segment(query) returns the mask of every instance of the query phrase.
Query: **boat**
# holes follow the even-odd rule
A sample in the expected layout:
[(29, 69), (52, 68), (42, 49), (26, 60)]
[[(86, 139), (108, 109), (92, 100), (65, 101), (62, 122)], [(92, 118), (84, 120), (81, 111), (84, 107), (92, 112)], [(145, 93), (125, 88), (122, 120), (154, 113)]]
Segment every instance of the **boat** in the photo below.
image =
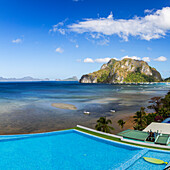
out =
[(113, 110), (110, 110), (110, 112), (115, 113), (117, 111)]
[(84, 114), (89, 115), (90, 115), (90, 112), (86, 111), (84, 111)]

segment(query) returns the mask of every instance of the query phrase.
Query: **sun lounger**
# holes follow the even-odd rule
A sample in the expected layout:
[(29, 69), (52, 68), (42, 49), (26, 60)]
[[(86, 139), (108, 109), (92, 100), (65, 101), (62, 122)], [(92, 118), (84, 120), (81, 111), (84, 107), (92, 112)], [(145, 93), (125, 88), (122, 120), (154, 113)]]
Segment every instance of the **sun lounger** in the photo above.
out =
[(169, 141), (169, 138), (170, 136), (166, 134), (163, 134), (159, 136), (158, 137), (155, 142), (155, 144), (167, 145)]

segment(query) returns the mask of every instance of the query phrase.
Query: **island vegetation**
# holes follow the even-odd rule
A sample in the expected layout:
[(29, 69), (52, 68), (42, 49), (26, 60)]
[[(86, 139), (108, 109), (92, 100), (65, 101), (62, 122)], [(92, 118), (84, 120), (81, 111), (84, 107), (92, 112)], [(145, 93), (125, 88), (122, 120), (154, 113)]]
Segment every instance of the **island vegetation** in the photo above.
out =
[(164, 81), (165, 82), (170, 82), (170, 76), (169, 78), (165, 78)]
[(125, 59), (118, 61), (120, 60), (111, 59), (107, 64), (103, 64), (100, 69), (100, 70), (82, 76), (80, 80), (80, 83), (137, 83), (154, 82), (158, 82), (162, 81), (162, 79), (160, 73), (154, 68), (149, 66), (147, 62), (140, 60), (136, 60), (128, 58), (125, 58)]

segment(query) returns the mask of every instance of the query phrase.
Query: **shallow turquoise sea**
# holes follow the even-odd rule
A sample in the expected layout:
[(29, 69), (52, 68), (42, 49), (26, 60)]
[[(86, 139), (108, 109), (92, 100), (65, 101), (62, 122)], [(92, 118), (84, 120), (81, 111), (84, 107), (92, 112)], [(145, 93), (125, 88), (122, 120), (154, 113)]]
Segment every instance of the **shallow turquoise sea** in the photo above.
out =
[[(77, 82), (63, 82), (50, 81), (46, 82), (0, 82), (0, 134), (9, 133), (27, 133), (32, 132), (56, 130), (66, 128), (70, 128), (76, 126), (77, 124), (88, 125), (89, 127), (93, 127), (96, 120), (101, 116), (105, 116), (113, 118), (119, 114), (127, 114), (132, 113), (136, 111), (142, 106), (147, 106), (150, 98), (156, 96), (164, 96), (170, 89), (170, 85), (164, 83), (147, 85), (122, 85), (100, 84), (81, 84)], [(61, 103), (72, 104), (78, 107), (76, 111), (71, 110), (67, 110), (55, 108), (50, 105), (53, 103)], [(90, 116), (85, 115), (82, 113), (86, 110), (91, 112)], [(116, 110), (116, 113), (110, 113), (111, 108), (112, 109)]]

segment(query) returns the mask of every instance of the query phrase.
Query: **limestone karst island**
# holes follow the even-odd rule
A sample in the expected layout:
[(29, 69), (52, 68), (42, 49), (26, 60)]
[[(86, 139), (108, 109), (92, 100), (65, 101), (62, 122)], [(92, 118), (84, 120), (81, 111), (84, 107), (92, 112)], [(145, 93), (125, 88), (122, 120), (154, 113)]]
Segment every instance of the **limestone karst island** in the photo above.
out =
[(129, 59), (125, 58), (124, 60), (118, 61), (114, 59), (111, 59), (107, 64), (103, 64), (100, 69), (100, 70), (82, 76), (80, 80), (80, 83), (134, 83), (153, 82), (158, 82), (162, 81), (161, 75), (156, 69), (149, 66), (147, 62), (141, 60)]

